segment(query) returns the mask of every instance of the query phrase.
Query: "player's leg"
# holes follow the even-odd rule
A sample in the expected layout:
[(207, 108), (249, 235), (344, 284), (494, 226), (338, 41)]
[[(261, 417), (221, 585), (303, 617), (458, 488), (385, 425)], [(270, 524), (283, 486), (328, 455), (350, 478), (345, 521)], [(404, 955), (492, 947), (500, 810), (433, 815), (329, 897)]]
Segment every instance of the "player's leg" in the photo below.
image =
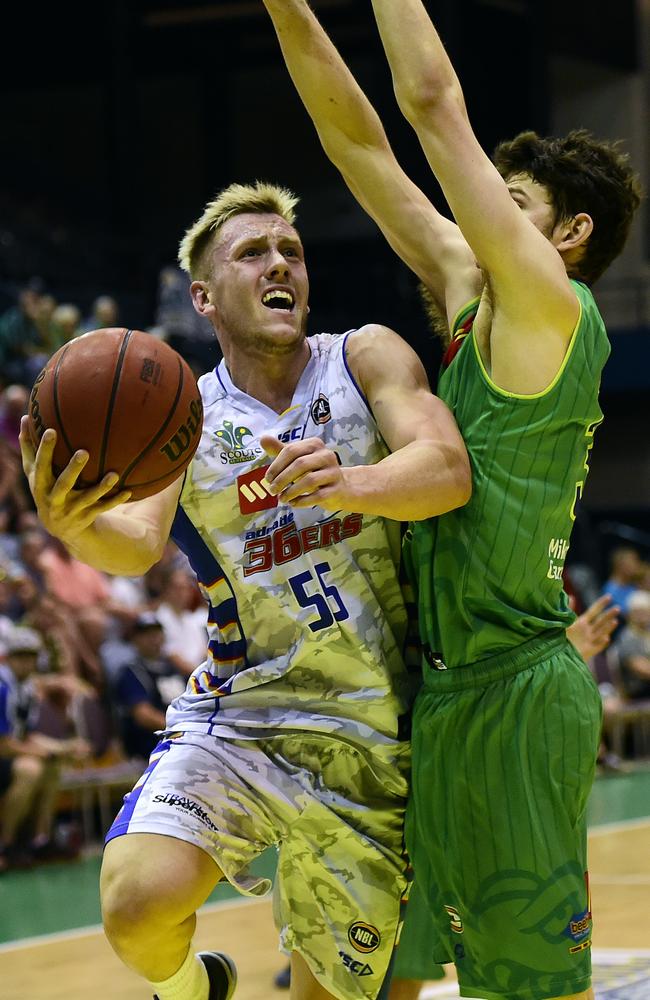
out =
[(389, 1000), (418, 1000), (424, 981), (404, 978), (393, 979), (390, 987)]
[(281, 839), (274, 901), (275, 919), (280, 932), (282, 948), (293, 955), (291, 976), (292, 1000), (343, 995), (351, 1000), (387, 1000), (383, 989), (401, 921), (402, 901), (407, 885), (403, 838), (403, 818), (406, 783), (401, 774), (400, 760), (392, 759), (390, 769), (383, 761), (380, 750), (376, 755), (330, 737), (308, 736), (296, 740), (284, 737), (278, 749), (291, 780), (303, 788), (304, 807)]
[(148, 980), (158, 1000), (228, 1000), (234, 991), (237, 974), (231, 959), (218, 953), (202, 953), (196, 957), (191, 946), (197, 910), (223, 875), (244, 893), (259, 894), (267, 890), (268, 881), (250, 874), (247, 866), (278, 836), (260, 805), (262, 793), (250, 780), (261, 775), (261, 755), (252, 743), (243, 748), (200, 734), (175, 735), (164, 738), (153, 753), (145, 773), (128, 796), (108, 835), (102, 874), (102, 906), (106, 935), (123, 962)]
[(587, 877), (585, 807), (593, 776), (600, 728), (600, 698), (587, 668), (567, 642), (559, 639), (531, 641), (512, 654), (430, 679), (417, 707), (414, 728), (413, 810), (409, 817), (407, 839), (419, 881), (429, 862), (428, 891), (440, 933), (456, 963), (460, 982), (467, 995), (486, 993), (497, 998), (524, 991), (531, 1000), (578, 996), (589, 998), (591, 917)]
[(315, 977), (304, 959), (298, 952), (293, 952), (291, 956), (291, 973), (290, 1000), (333, 1000), (334, 995), (326, 990)]
[(222, 875), (212, 858), (201, 848), (173, 837), (154, 834), (136, 833), (114, 839), (107, 845), (102, 866), (101, 887), (102, 910), (105, 933), (114, 950), (127, 966), (152, 983), (162, 982), (177, 973), (185, 961), (195, 929), (195, 912), (203, 904)]

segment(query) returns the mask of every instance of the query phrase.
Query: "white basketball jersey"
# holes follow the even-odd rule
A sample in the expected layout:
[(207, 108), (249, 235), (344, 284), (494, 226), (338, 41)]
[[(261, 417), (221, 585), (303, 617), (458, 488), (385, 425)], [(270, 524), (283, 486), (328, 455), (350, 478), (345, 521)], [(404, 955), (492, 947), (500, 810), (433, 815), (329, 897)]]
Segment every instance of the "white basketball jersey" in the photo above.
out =
[(400, 523), (347, 511), (332, 513), (317, 507), (293, 509), (268, 493), (263, 476), (271, 460), (258, 444), (261, 434), (274, 434), (284, 443), (317, 436), (336, 452), (343, 466), (372, 465), (389, 453), (363, 395), (346, 365), (344, 336), (321, 334), (308, 339), (311, 357), (299, 381), (290, 407), (280, 415), (233, 385), (224, 362), (198, 381), (205, 409), (202, 438), (183, 488), (171, 536), (188, 556), (208, 604), (208, 657), (190, 678), (186, 692), (169, 707), (167, 729), (204, 731), (232, 738), (260, 738), (274, 731), (306, 730), (334, 734), (371, 747), (398, 739), (398, 719), (407, 709), (407, 679), (402, 655), (406, 629), (406, 612), (398, 578)]

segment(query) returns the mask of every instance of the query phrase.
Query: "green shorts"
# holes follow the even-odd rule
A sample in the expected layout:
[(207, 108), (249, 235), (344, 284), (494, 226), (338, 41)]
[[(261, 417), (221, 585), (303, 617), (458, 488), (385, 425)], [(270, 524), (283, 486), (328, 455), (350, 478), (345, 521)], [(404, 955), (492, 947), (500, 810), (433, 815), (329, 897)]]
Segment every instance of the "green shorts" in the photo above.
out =
[(467, 667), (427, 673), (414, 713), (412, 796), (407, 819), (407, 842), (418, 886), (430, 907), (437, 934), (430, 928), (431, 958), (442, 963), (455, 961), (462, 995), (490, 1000), (540, 1000), (585, 991), (590, 985), (591, 916), (586, 857), (586, 804), (593, 779), (601, 726), (601, 699), (588, 667), (567, 640), (554, 634), (527, 642), (513, 651)]
[(403, 925), (392, 968), (392, 980), (403, 979), (425, 981), (444, 979), (444, 969), (433, 960), (431, 947), (432, 937), (435, 933), (431, 912), (425, 898), (415, 882), (410, 891)]

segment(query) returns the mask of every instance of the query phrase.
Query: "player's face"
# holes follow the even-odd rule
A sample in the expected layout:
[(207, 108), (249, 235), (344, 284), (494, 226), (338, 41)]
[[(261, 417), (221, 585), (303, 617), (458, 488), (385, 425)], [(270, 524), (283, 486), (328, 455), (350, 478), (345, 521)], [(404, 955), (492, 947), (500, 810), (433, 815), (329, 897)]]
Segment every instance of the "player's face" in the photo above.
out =
[(234, 216), (222, 228), (213, 251), (211, 276), (207, 284), (211, 303), (214, 307), (213, 321), (219, 334), (233, 345), (242, 346), (250, 345), (261, 351), (275, 354), (290, 353), (305, 336), (309, 286), (302, 244), (295, 229), (276, 214), (251, 214)]
[(507, 185), (512, 198), (521, 210), (542, 234), (555, 244), (561, 242), (563, 230), (560, 225), (556, 224), (555, 211), (549, 194), (545, 187), (535, 181), (528, 174), (521, 174), (508, 178)]

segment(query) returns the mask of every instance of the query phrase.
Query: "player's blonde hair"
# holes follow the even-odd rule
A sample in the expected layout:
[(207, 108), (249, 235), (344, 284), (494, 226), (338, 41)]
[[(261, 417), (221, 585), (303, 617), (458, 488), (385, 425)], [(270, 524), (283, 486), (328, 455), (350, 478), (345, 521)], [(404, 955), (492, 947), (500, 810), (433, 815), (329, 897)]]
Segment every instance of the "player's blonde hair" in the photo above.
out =
[(289, 189), (257, 180), (254, 185), (233, 184), (222, 191), (211, 201), (207, 204), (202, 215), (186, 232), (179, 246), (178, 259), (181, 267), (194, 279), (204, 278), (207, 262), (207, 252), (211, 246), (214, 238), (225, 223), (235, 215), (247, 213), (277, 214), (292, 226), (295, 220), (295, 209), (299, 200)]

